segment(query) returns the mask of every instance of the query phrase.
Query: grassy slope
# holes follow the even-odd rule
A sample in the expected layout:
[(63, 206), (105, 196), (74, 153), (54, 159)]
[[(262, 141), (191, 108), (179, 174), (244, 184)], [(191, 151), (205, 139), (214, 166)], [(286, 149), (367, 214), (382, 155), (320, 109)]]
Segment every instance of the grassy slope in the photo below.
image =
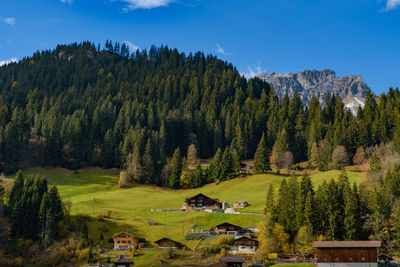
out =
[[(239, 178), (224, 182), (217, 185), (211, 184), (197, 189), (173, 191), (168, 189), (146, 186), (139, 186), (127, 189), (121, 189), (117, 188), (118, 170), (105, 170), (98, 168), (90, 168), (81, 170), (79, 175), (63, 169), (51, 169), (33, 168), (25, 171), (24, 174), (34, 174), (38, 173), (47, 177), (50, 182), (57, 185), (64, 201), (72, 201), (72, 214), (83, 213), (91, 215), (103, 214), (107, 210), (112, 210), (112, 216), (122, 223), (132, 225), (132, 229), (126, 229), (152, 240), (165, 234), (178, 239), (182, 236), (183, 231), (188, 231), (195, 223), (200, 224), (200, 228), (207, 228), (219, 222), (228, 221), (245, 226), (253, 226), (253, 216), (199, 213), (195, 212), (161, 212), (151, 211), (151, 209), (172, 209), (181, 207), (184, 202), (184, 198), (201, 192), (211, 197), (218, 198), (231, 204), (237, 201), (244, 200), (249, 202), (250, 206), (242, 211), (262, 213), (264, 207), (266, 191), (270, 183), (277, 188), (284, 177), (273, 174), (266, 174), (250, 176), (243, 178)], [(314, 185), (317, 186), (325, 180), (338, 177), (341, 172), (335, 170), (321, 173), (317, 172), (311, 175)], [(164, 216), (167, 224), (164, 231), (164, 225), (154, 226), (148, 226), (146, 218), (156, 219), (160, 224), (164, 224)], [(350, 182), (360, 182), (360, 173), (349, 172)], [(259, 220), (256, 215), (255, 221)]]
[[(217, 185), (212, 184), (196, 189), (175, 191), (151, 186), (141, 186), (125, 189), (121, 189), (117, 187), (118, 170), (105, 170), (98, 168), (90, 168), (81, 170), (79, 174), (63, 169), (52, 169), (32, 168), (23, 172), (28, 175), (39, 174), (47, 177), (50, 183), (57, 185), (64, 201), (72, 202), (71, 214), (103, 215), (108, 210), (112, 210), (113, 224), (108, 224), (109, 231), (104, 234), (106, 241), (114, 233), (120, 231), (128, 231), (151, 242), (163, 237), (169, 237), (182, 242), (185, 235), (191, 228), (202, 229), (208, 229), (212, 226), (227, 221), (245, 227), (255, 226), (263, 217), (258, 215), (240, 215), (216, 214), (193, 212), (169, 212), (151, 211), (151, 209), (175, 209), (181, 207), (184, 202), (184, 198), (201, 192), (211, 197), (218, 198), (231, 204), (237, 201), (245, 200), (251, 205), (242, 211), (261, 213), (264, 207), (266, 191), (271, 183), (278, 189), (283, 177), (270, 173), (239, 178), (224, 182)], [(316, 187), (325, 180), (336, 179), (339, 175), (340, 171), (329, 171), (324, 173), (317, 172), (310, 174)], [(98, 230), (100, 226), (97, 222), (90, 226), (92, 238), (96, 240), (100, 234)], [(362, 173), (348, 172), (351, 182), (360, 182)], [(148, 218), (158, 221), (160, 225), (150, 225), (146, 222)], [(198, 241), (183, 241), (187, 246), (192, 248)], [(207, 245), (211, 241), (206, 241), (201, 246)]]

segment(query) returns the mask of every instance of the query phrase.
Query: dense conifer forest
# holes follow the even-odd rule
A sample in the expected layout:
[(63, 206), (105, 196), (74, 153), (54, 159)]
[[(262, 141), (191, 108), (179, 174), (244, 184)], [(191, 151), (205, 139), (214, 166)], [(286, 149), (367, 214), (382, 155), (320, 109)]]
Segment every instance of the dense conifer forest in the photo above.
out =
[[(80, 231), (81, 242), (76, 247), (91, 246), (80, 254), (80, 259), (87, 254), (87, 263), (92, 261), (92, 241), (88, 237), (88, 226), (78, 217), (73, 221), (55, 186), (48, 186), (47, 180), (39, 176), (25, 177), (16, 170), (29, 166), (60, 166), (74, 170), (87, 166), (99, 166), (105, 168), (121, 168), (120, 185), (127, 183), (154, 184), (174, 189), (199, 187), (205, 184), (227, 180), (242, 174), (245, 160), (254, 159), (254, 173), (280, 172), (286, 169), (279, 188), (269, 187), (266, 191), (265, 215), (258, 236), (260, 244), (254, 259), (264, 259), (269, 252), (313, 254), (312, 243), (316, 240), (357, 240), (374, 239), (383, 241), (382, 252), (393, 254), (400, 246), (400, 97), (399, 89), (392, 89), (378, 97), (368, 91), (364, 108), (359, 109), (356, 116), (344, 107), (342, 99), (329, 94), (323, 107), (315, 97), (306, 107), (298, 96), (278, 98), (269, 84), (257, 78), (245, 79), (232, 65), (213, 56), (200, 53), (186, 55), (168, 47), (153, 47), (148, 51), (130, 51), (126, 45), (107, 41), (104, 47), (87, 42), (59, 46), (54, 50), (39, 52), (16, 63), (9, 64), (0, 68), (0, 172), (16, 174), (13, 185), (6, 189), (0, 184), (0, 215), (4, 223), (0, 224), (0, 247), (8, 248), (10, 243), (14, 244), (13, 253), (23, 256), (25, 240), (31, 240), (45, 248), (52, 245), (57, 238), (68, 238), (68, 231)], [(338, 180), (325, 181), (316, 188), (307, 172), (315, 169), (322, 171), (333, 169), (343, 170)], [(354, 165), (364, 171), (365, 179), (359, 184), (351, 184), (344, 167)], [(299, 179), (292, 171), (293, 163), (298, 168), (308, 168)], [(211, 159), (204, 166), (199, 159)]]
[[(155, 184), (172, 188), (200, 186), (205, 183), (228, 179), (238, 174), (241, 160), (255, 158), (256, 172), (265, 172), (272, 167), (278, 171), (299, 162), (308, 161), (311, 166), (325, 170), (353, 163), (357, 150), (368, 152), (368, 148), (393, 141), (396, 149), (400, 149), (400, 92), (392, 89), (377, 98), (369, 91), (364, 107), (354, 116), (344, 106), (341, 99), (331, 95), (327, 97), (325, 106), (321, 106), (317, 99), (313, 99), (308, 107), (303, 106), (299, 97), (278, 99), (269, 84), (256, 78), (246, 80), (232, 65), (213, 56), (200, 53), (186, 55), (168, 47), (152, 47), (147, 51), (130, 51), (126, 45), (107, 41), (104, 47), (87, 42), (59, 46), (53, 50), (37, 52), (32, 56), (0, 68), (0, 171), (13, 174), (22, 166), (61, 166), (71, 169), (77, 169), (86, 165), (108, 168), (116, 167), (126, 170), (128, 180), (146, 184)], [(214, 159), (206, 171), (197, 164), (196, 158), (212, 158)], [(186, 164), (192, 164), (195, 171), (189, 175), (183, 171)]]

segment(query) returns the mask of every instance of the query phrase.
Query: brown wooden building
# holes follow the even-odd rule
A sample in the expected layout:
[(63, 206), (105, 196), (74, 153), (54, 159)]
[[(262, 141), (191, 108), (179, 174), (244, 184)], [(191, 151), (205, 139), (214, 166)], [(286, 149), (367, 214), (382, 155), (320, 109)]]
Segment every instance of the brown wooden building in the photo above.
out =
[(355, 266), (359, 267), (366, 266), (371, 266), (369, 267), (377, 266), (377, 250), (381, 245), (381, 241), (320, 241), (314, 243), (314, 246), (317, 250), (317, 261), (319, 267), (325, 267), (337, 265)]
[(220, 264), (219, 264), (215, 266), (232, 267), (242, 267), (245, 261), (246, 260), (242, 257), (230, 256), (223, 256), (221, 257), (220, 258)]
[(185, 201), (186, 205), (185, 209), (187, 210), (200, 209), (220, 209), (222, 208), (222, 204), (218, 199), (214, 199), (200, 193), (192, 197), (186, 197)]
[(258, 241), (254, 239), (250, 238), (246, 236), (242, 236), (234, 240), (234, 244), (233, 251), (236, 251), (240, 253), (255, 253), (258, 247)]
[(121, 232), (113, 235), (112, 237), (114, 241), (114, 249), (129, 249), (134, 247), (136, 248), (138, 247), (139, 239), (135, 236), (127, 232)]
[(219, 225), (215, 226), (210, 229), (210, 232), (215, 234), (222, 235), (228, 234), (233, 235), (238, 235), (239, 231), (243, 228), (242, 227), (225, 222)]
[(155, 243), (159, 246), (157, 247), (164, 249), (171, 248), (175, 249), (183, 247), (183, 246), (180, 242), (167, 238), (163, 238), (154, 242)]

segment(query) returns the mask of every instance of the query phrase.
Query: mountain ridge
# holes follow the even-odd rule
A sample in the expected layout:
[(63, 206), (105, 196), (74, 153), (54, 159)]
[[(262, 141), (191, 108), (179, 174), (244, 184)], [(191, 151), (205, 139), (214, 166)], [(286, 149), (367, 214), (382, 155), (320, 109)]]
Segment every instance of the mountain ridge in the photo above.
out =
[(342, 98), (345, 105), (354, 115), (357, 111), (358, 107), (363, 107), (365, 98), (367, 93), (370, 88), (360, 75), (349, 75), (341, 77), (337, 76), (335, 71), (328, 69), (320, 71), (316, 70), (304, 70), (297, 73), (291, 73), (291, 72), (283, 74), (273, 72), (271, 73), (263, 73), (257, 76), (259, 78), (269, 83), (273, 86), (275, 92), (278, 96), (282, 97), (286, 94), (291, 97), (295, 92), (301, 97), (304, 105), (308, 105), (313, 97), (317, 97), (321, 104), (324, 105), (326, 97), (330, 94), (333, 94)]

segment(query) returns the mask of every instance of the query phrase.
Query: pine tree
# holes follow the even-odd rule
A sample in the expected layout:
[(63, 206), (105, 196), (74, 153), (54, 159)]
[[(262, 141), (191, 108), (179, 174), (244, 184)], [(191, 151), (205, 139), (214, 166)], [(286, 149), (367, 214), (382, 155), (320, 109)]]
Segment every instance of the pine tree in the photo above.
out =
[(256, 154), (255, 152), (254, 159), (254, 165), (256, 173), (265, 173), (270, 170), (269, 157), (269, 155), (266, 142), (264, 133), (263, 133), (260, 141), (257, 147)]
[(222, 154), (221, 149), (217, 149), (212, 161), (209, 166), (209, 182), (214, 182), (220, 179), (221, 167)]
[(155, 176), (156, 176), (154, 163), (152, 155), (153, 154), (152, 147), (152, 143), (150, 138), (149, 138), (146, 145), (145, 150), (145, 152), (142, 159), (142, 173), (140, 181), (144, 184), (154, 184), (155, 182)]
[(273, 211), (275, 207), (275, 195), (274, 188), (272, 184), (270, 184), (267, 194), (266, 199), (265, 213), (269, 213)]
[(233, 159), (231, 151), (232, 150), (228, 147), (226, 147), (222, 156), (221, 162), (221, 166), (220, 179), (223, 181), (231, 178), (231, 177), (234, 172), (233, 167)]
[(310, 190), (307, 194), (304, 207), (304, 214), (305, 224), (312, 232), (314, 229), (314, 210), (313, 199), (313, 195), (311, 191)]
[(393, 232), (394, 240), (397, 244), (398, 246), (400, 243), (400, 206), (398, 202), (396, 206), (394, 209), (394, 211), (392, 217)]
[(345, 203), (344, 212), (344, 239), (347, 240), (356, 240), (358, 237), (358, 233), (360, 232), (360, 228), (359, 226), (361, 218), (358, 217), (358, 211), (359, 209), (356, 196), (355, 197), (354, 193), (348, 184), (344, 189), (344, 205)]
[(311, 149), (311, 156), (309, 161), (309, 165), (313, 168), (316, 168), (318, 166), (319, 160), (319, 153), (318, 146), (316, 142), (314, 142)]
[(200, 163), (197, 163), (196, 167), (192, 175), (192, 185), (191, 183), (192, 188), (196, 188), (202, 186), (204, 181), (203, 182), (204, 177), (203, 176), (203, 172), (202, 167)]
[(173, 189), (177, 189), (180, 188), (180, 179), (182, 172), (183, 168), (182, 161), (181, 153), (179, 148), (177, 148), (174, 152), (173, 157), (171, 163), (171, 173), (169, 179), (169, 187)]
[(101, 163), (104, 168), (111, 168), (115, 166), (114, 159), (115, 161), (114, 145), (113, 134), (111, 129), (108, 129), (104, 137), (103, 146), (102, 146), (100, 159)]

